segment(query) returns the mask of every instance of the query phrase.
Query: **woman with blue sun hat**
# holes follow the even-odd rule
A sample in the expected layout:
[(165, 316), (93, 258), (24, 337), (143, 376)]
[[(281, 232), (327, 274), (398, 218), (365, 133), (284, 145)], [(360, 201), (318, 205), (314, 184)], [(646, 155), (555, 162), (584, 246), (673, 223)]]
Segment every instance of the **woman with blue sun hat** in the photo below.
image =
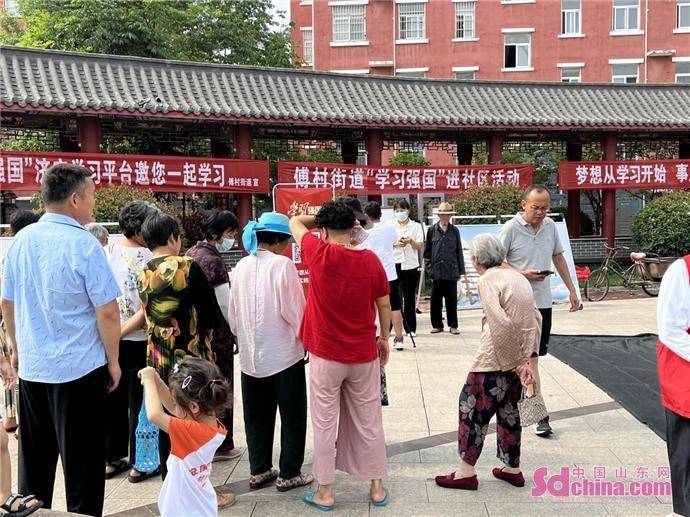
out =
[[(229, 313), (230, 326), (237, 339), (240, 357), (242, 400), (250, 466), (250, 488), (255, 489), (262, 487), (275, 479), (277, 490), (285, 491), (312, 483), (313, 475), (301, 473), (304, 457), (307, 423), (307, 404), (304, 353), (298, 334), (305, 306), (304, 294), (295, 265), (284, 253), (290, 243), (291, 236), (287, 216), (274, 212), (266, 212), (256, 221), (249, 222), (243, 231), (242, 238), (245, 250), (250, 254), (240, 260), (232, 274)], [(277, 408), (281, 416), (281, 450), (278, 470), (273, 468), (272, 457), (274, 431)]]

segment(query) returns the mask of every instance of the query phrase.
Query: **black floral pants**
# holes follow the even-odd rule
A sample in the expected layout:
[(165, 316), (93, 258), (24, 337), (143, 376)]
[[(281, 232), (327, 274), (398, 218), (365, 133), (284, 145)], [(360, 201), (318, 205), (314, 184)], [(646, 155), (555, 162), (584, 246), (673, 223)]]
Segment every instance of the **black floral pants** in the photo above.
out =
[(495, 372), (470, 372), (460, 395), (459, 404), (459, 416), (458, 445), (460, 457), (468, 464), (474, 466), (480, 456), (491, 418), (497, 414), (497, 457), (506, 465), (513, 468), (519, 467), (520, 457), (521, 432), (520, 419), (517, 404), (520, 399), (522, 389), (519, 377), (515, 372)]

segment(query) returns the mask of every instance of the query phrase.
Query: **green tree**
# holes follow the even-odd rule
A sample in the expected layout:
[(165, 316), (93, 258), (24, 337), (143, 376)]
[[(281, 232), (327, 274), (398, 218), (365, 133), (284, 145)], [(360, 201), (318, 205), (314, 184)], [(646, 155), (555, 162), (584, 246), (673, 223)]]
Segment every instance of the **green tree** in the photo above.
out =
[(110, 54), (248, 65), (292, 67), (296, 56), (290, 40), (290, 26), (281, 26), (272, 18), (270, 0), (18, 0), (19, 20), (5, 13), (0, 18), (0, 43), (24, 46)]
[(648, 203), (646, 207), (636, 215), (633, 226), (633, 242), (635, 247), (644, 252), (655, 253), (664, 256), (683, 256), (690, 251), (690, 204), (690, 192), (676, 191), (658, 197)]
[(407, 151), (402, 151), (391, 157), (389, 161), (389, 165), (394, 166), (400, 167), (405, 166), (426, 166), (430, 165), (430, 161), (429, 161), (422, 155), (418, 153)]
[[(480, 215), (491, 215), (499, 217), (503, 215), (513, 214), (520, 210), (523, 190), (515, 185), (503, 184), (505, 185), (474, 187), (469, 189), (454, 198), (453, 203), (458, 214), (463, 216)], [(489, 223), (493, 221), (485, 219), (473, 219), (471, 220), (463, 221), (463, 224), (474, 224)]]

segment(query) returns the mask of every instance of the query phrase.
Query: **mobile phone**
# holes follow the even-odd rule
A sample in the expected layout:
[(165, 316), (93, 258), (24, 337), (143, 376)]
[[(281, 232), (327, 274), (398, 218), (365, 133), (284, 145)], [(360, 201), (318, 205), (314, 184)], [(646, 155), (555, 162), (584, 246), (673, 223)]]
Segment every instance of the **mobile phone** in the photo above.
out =
[(360, 227), (358, 228), (352, 232), (352, 238), (355, 245), (360, 245), (367, 239), (369, 235), (367, 231)]
[(544, 271), (539, 271), (538, 274), (542, 276), (548, 276), (554, 274), (554, 272), (549, 270), (542, 270)]

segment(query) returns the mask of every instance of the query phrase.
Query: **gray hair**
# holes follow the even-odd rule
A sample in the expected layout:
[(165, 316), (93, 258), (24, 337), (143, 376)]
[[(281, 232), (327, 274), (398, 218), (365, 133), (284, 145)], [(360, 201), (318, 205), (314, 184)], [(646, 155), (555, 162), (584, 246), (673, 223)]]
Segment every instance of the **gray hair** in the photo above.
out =
[(104, 246), (108, 244), (109, 233), (107, 229), (103, 226), (97, 223), (90, 223), (85, 225), (85, 229), (97, 238), (100, 243)]
[(484, 233), (476, 236), (469, 244), (469, 250), (471, 257), (475, 259), (482, 267), (488, 268), (500, 266), (505, 260), (506, 256), (506, 250), (502, 243), (493, 235), (488, 233)]

